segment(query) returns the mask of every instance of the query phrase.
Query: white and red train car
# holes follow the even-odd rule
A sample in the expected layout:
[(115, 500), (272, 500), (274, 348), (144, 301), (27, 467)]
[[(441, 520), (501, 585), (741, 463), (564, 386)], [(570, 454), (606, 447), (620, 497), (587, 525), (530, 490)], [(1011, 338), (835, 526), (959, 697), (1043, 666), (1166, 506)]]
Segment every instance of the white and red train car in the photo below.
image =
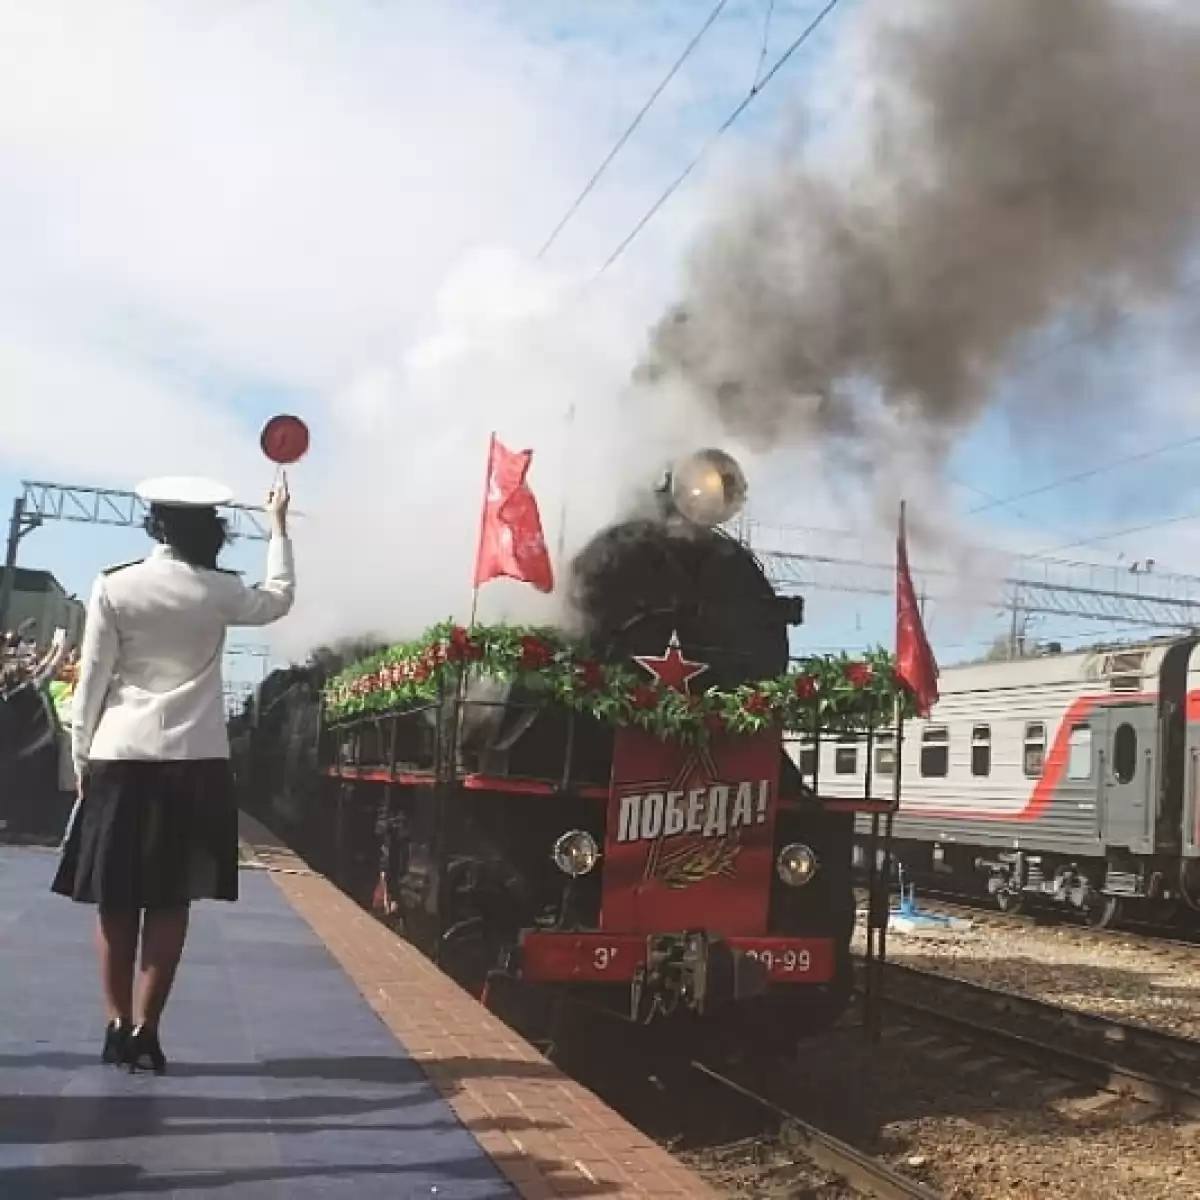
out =
[[(1002, 908), (1014, 910), (1033, 894), (1076, 906), (1101, 925), (1133, 907), (1159, 916), (1164, 908), (1200, 914), (1200, 636), (952, 667), (940, 673), (940, 699), (927, 719), (906, 724), (901, 749), (901, 803), (895, 819), (895, 854), (910, 875), (983, 883)], [(806, 779), (818, 775), (823, 795), (861, 795), (865, 783), (878, 799), (893, 794), (897, 746), (886, 735), (868, 746), (861, 740), (794, 741), (788, 750)], [(858, 861), (863, 863), (867, 827), (859, 825)]]

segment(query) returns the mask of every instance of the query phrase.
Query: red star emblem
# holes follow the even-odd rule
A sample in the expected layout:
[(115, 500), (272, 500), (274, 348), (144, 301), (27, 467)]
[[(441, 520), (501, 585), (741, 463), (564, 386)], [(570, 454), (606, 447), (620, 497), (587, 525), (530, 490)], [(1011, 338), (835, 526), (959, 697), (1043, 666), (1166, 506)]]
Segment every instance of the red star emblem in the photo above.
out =
[(634, 656), (634, 661), (640, 666), (658, 679), (664, 686), (683, 693), (689, 692), (688, 684), (691, 679), (707, 670), (709, 665), (686, 660), (682, 655), (677, 633), (673, 631), (666, 654), (659, 656)]

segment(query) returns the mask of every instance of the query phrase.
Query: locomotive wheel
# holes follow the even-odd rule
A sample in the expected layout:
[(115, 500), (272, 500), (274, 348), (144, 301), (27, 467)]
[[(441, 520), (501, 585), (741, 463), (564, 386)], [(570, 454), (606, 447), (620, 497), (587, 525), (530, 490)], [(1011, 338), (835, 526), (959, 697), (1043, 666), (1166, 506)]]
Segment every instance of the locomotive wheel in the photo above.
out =
[(1121, 907), (1119, 898), (1114, 896), (1107, 896), (1100, 893), (1093, 892), (1088, 895), (1084, 910), (1087, 923), (1094, 928), (1108, 928), (1113, 925), (1120, 915)]
[(1024, 910), (1026, 903), (1025, 892), (1005, 888), (995, 892), (995, 900), (1000, 911), (1009, 914), (1015, 915), (1020, 913)]

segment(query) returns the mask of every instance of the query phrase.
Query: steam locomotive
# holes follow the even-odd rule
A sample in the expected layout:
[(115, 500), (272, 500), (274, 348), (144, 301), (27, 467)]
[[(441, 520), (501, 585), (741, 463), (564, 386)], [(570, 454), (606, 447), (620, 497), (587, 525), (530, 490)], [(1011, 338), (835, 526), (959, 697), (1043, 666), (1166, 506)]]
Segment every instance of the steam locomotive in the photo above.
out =
[[(436, 690), (399, 710), (366, 703), (329, 705), (328, 672), (294, 671), (268, 679), (254, 716), (234, 733), (234, 761), (247, 809), (257, 811), (323, 870), (489, 1004), (518, 992), (571, 997), (635, 1023), (668, 1021), (732, 1031), (735, 1038), (819, 1030), (840, 1016), (853, 990), (850, 945), (855, 919), (852, 864), (855, 813), (886, 810), (891, 802), (841, 796), (829, 805), (784, 750), (782, 728), (769, 720), (740, 730), (706, 718), (705, 737), (665, 738), (633, 721), (612, 722), (520, 671), (505, 679), (473, 668), (488, 652), (471, 630), (447, 629), (407, 679), (433, 661), (457, 660), (458, 670), (440, 670)], [(704, 706), (689, 681), (754, 709), (752, 681), (790, 679), (789, 630), (803, 619), (802, 601), (777, 595), (750, 549), (721, 528), (743, 505), (747, 485), (738, 463), (719, 450), (704, 450), (677, 463), (648, 495), (643, 514), (600, 531), (571, 564), (571, 597), (590, 655), (576, 674), (631, 671), (687, 721)], [(383, 658), (369, 676), (372, 687), (394, 686), (403, 665)], [(868, 743), (893, 707), (880, 703), (857, 722)]]

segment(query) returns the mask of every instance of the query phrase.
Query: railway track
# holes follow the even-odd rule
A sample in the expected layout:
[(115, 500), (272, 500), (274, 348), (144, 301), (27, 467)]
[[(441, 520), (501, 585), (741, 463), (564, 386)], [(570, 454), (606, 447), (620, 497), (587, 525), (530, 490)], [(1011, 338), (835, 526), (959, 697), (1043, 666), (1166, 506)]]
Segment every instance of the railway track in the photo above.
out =
[(840, 1179), (857, 1194), (882, 1200), (942, 1200), (941, 1194), (899, 1172), (883, 1160), (865, 1153), (797, 1116), (754, 1090), (698, 1061), (693, 1061), (690, 1066), (702, 1076), (757, 1106), (778, 1121), (780, 1138), (819, 1167)]
[(1104, 1091), (1133, 1098), (1177, 1115), (1200, 1119), (1200, 1092), (1190, 1082), (1200, 1076), (1200, 1041), (1175, 1036), (1134, 1023), (1054, 1005), (1038, 999), (906, 965), (885, 962), (882, 998), (886, 1013), (928, 1028), (951, 1031), (1008, 1059), (1014, 1059), (1041, 1070), (1049, 1070)]
[[(1091, 926), (1073, 912), (1052, 907), (1035, 905), (1017, 912), (1004, 912), (998, 909), (986, 898), (928, 889), (921, 891), (918, 900), (920, 910), (926, 913), (959, 916), (988, 925), (1044, 928), (1049, 927), (1076, 935), (1079, 939), (1139, 941), (1155, 949), (1178, 951), (1193, 956), (1200, 952), (1200, 929), (1193, 931), (1141, 923), (1129, 923), (1111, 927)], [(856, 889), (856, 898), (860, 911), (865, 911), (868, 895), (866, 889)]]

